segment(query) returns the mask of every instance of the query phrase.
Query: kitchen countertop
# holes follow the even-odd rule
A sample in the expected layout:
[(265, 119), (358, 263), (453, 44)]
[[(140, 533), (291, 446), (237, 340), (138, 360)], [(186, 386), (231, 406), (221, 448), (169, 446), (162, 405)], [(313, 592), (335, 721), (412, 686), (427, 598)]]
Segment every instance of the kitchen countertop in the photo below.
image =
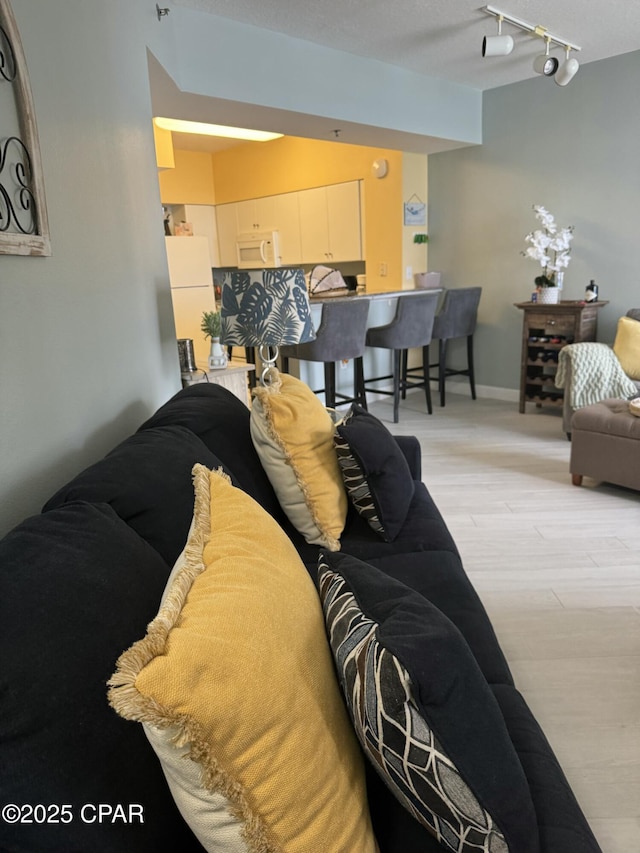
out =
[(338, 293), (334, 291), (332, 296), (329, 292), (309, 296), (311, 305), (343, 299), (367, 299), (373, 301), (377, 300), (408, 296), (413, 296), (430, 292), (441, 294), (444, 288), (418, 289), (420, 288), (410, 288), (398, 290), (381, 292), (366, 293), (368, 292), (349, 291), (343, 292), (342, 290)]

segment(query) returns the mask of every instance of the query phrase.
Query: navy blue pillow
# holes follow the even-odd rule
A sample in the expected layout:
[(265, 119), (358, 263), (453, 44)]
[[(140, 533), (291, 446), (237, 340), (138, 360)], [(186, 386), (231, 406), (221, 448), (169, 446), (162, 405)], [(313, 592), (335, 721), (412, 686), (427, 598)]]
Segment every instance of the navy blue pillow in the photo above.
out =
[[(44, 506), (45, 513), (74, 499), (111, 505), (118, 515), (161, 554), (170, 567), (174, 564), (186, 542), (193, 514), (194, 498), (191, 471), (197, 462), (211, 469), (222, 467), (221, 462), (190, 429), (177, 425), (168, 425), (148, 429), (130, 436), (101, 460), (84, 470), (55, 494)], [(233, 482), (237, 485), (232, 471), (226, 470)]]
[[(37, 806), (33, 814), (23, 807), (20, 821), (0, 820), (0, 850), (20, 853), (39, 851), (99, 851), (105, 853), (165, 850), (169, 838), (173, 849), (194, 853), (202, 850), (176, 808), (158, 761), (140, 726), (123, 720), (107, 704), (107, 684), (119, 655), (141, 635), (157, 611), (170, 569), (159, 555), (105, 504), (74, 502), (26, 520), (0, 541), (0, 604), (2, 624), (0, 635), (0, 805)], [(105, 812), (99, 820), (98, 805), (125, 807), (119, 817)]]
[(280, 523), (286, 518), (254, 447), (250, 433), (250, 409), (228, 389), (213, 383), (198, 383), (182, 389), (145, 422), (139, 429), (143, 431), (153, 427), (172, 425), (185, 426), (198, 436), (213, 454), (232, 470), (238, 486), (246, 492)]
[(357, 404), (352, 404), (351, 409), (337, 425), (334, 442), (341, 471), (347, 492), (356, 510), (385, 541), (391, 542), (398, 536), (404, 524), (413, 498), (415, 486), (406, 458), (391, 434), (383, 423)]
[(440, 844), (456, 853), (475, 853), (478, 849), (515, 853), (539, 853), (537, 821), (527, 781), (497, 703), (461, 633), (448, 618), (422, 596), (373, 567), (347, 554), (322, 552), (319, 562), (318, 583), (330, 642), (344, 695), (363, 749), (390, 791)]

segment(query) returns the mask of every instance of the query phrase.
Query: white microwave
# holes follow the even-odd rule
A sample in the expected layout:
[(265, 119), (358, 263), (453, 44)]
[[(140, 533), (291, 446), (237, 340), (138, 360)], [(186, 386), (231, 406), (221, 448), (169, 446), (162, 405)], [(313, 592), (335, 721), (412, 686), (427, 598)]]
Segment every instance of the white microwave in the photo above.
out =
[(238, 268), (249, 269), (265, 267), (281, 267), (281, 261), (279, 247), (279, 235), (277, 231), (268, 232), (252, 232), (238, 235), (236, 243), (237, 249), (237, 262)]

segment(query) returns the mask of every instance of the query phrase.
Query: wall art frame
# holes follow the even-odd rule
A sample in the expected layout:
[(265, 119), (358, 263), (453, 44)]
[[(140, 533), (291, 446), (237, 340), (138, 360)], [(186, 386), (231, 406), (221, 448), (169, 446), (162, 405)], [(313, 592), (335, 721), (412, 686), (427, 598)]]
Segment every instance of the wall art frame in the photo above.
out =
[[(0, 86), (2, 90), (0, 104), (0, 255), (16, 255), (51, 256), (51, 247), (44, 184), (36, 119), (26, 62), (18, 29), (9, 0), (0, 0)], [(3, 131), (12, 121), (14, 131), (5, 136)], [(3, 115), (10, 107), (15, 109), (14, 116)], [(5, 97), (9, 89), (13, 97)]]
[(403, 206), (404, 214), (404, 225), (426, 225), (426, 204), (414, 193)]

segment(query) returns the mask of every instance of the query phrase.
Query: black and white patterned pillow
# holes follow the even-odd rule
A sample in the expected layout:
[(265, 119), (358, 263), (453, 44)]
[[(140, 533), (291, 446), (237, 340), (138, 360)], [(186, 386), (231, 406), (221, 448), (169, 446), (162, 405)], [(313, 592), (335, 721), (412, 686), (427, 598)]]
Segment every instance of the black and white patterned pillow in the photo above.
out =
[(320, 557), (318, 583), (330, 641), (343, 691), (358, 736), (368, 758), (395, 797), (444, 847), (457, 853), (534, 853), (539, 850), (537, 824), (526, 780), (494, 698), (462, 636), (451, 622), (426, 599), (378, 570), (348, 555), (325, 553)]
[(362, 516), (376, 533), (384, 537), (385, 533), (384, 527), (380, 520), (371, 492), (369, 484), (363, 470), (354, 457), (349, 442), (336, 432), (334, 436), (334, 443), (340, 468), (347, 493), (358, 514)]
[(398, 536), (405, 522), (414, 494), (415, 487), (407, 461), (398, 444), (382, 422), (357, 404), (353, 404), (350, 410), (336, 426), (334, 444), (346, 491), (357, 512), (364, 518), (374, 531), (386, 541), (391, 542)]

